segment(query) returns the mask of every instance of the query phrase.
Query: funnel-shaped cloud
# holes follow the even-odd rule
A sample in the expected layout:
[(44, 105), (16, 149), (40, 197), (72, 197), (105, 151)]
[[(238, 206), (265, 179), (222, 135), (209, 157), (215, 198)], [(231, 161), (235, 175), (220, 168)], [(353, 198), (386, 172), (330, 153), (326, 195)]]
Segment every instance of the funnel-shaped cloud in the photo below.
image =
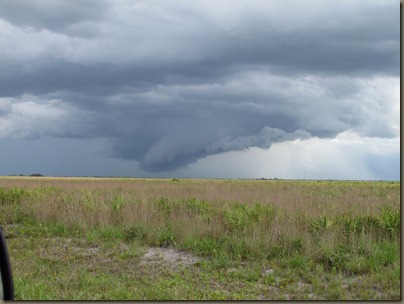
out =
[(241, 150), (251, 147), (269, 148), (273, 143), (301, 138), (318, 137), (333, 137), (346, 130), (365, 136), (390, 137), (398, 136), (399, 82), (399, 4), (395, 2), (361, 1), (340, 1), (330, 6), (316, 0), (303, 2), (235, 1), (80, 1), (80, 7), (67, 1), (0, 1), (0, 113), (0, 138), (35, 138), (43, 136), (82, 138), (108, 138), (111, 150), (104, 152), (111, 157), (138, 161), (143, 169), (154, 172), (174, 170), (212, 154)]

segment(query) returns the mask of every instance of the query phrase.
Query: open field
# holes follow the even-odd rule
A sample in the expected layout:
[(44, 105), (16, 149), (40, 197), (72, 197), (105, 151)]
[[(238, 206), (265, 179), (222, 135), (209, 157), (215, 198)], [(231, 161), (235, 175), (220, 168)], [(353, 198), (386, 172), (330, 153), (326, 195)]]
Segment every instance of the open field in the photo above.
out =
[(321, 300), (396, 300), (400, 299), (400, 182), (249, 180), (107, 179), (96, 178), (1, 177), (0, 182), (0, 221), (7, 239), (14, 277), (16, 300), (88, 300), (97, 299), (120, 300), (128, 299), (149, 300), (243, 299), (294, 300), (316, 299)]

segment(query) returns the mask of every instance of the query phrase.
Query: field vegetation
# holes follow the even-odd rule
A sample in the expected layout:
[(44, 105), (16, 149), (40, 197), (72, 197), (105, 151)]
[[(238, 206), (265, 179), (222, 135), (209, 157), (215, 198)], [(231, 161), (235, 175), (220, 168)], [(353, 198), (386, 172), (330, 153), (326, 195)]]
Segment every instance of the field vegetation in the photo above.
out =
[(0, 223), (5, 233), (13, 270), (16, 298), (20, 300), (182, 300), (239, 300), (243, 299), (294, 300), (397, 300), (401, 298), (400, 291), (400, 182), (327, 181), (138, 179), (15, 177), (2, 177), (0, 181)]

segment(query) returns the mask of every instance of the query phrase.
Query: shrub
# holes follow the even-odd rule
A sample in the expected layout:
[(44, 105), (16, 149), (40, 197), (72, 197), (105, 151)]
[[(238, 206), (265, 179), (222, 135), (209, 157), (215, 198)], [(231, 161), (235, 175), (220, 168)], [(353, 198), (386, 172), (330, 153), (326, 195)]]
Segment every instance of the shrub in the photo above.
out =
[(224, 223), (229, 231), (244, 231), (247, 227), (251, 227), (255, 226), (260, 223), (265, 224), (263, 223), (269, 224), (274, 220), (276, 212), (276, 208), (272, 205), (256, 204), (252, 206), (248, 206), (247, 204), (235, 203), (222, 210)]
[(324, 232), (324, 231), (329, 229), (333, 226), (334, 222), (334, 221), (332, 218), (325, 215), (322, 216), (318, 218), (309, 218), (307, 219), (307, 223), (309, 231), (316, 232)]
[(175, 238), (172, 228), (169, 226), (161, 229), (158, 235), (156, 242), (157, 245), (161, 247), (165, 247), (174, 246), (176, 245)]
[(383, 207), (380, 214), (379, 219), (379, 223), (382, 229), (386, 231), (391, 238), (400, 234), (400, 212), (398, 211), (392, 211), (391, 207)]
[(124, 239), (127, 241), (131, 241), (135, 239), (139, 239), (144, 240), (146, 239), (148, 234), (147, 232), (147, 228), (141, 225), (137, 225), (137, 226), (125, 229), (124, 232)]
[(22, 196), (26, 194), (26, 190), (19, 188), (13, 188), (15, 187), (7, 189), (8, 188), (0, 188), (0, 205), (15, 204), (16, 204), (20, 203)]
[(168, 199), (164, 197), (157, 198), (159, 199), (154, 200), (154, 204), (157, 208), (157, 209), (161, 211), (165, 214), (170, 214), (172, 209), (173, 209), (173, 204)]

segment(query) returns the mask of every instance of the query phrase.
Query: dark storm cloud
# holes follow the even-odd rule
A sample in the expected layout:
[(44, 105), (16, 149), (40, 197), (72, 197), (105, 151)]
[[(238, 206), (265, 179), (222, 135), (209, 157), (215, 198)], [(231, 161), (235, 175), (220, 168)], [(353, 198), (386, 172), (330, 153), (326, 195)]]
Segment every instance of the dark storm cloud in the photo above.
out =
[(45, 29), (53, 31), (64, 31), (68, 30), (69, 26), (81, 22), (85, 22), (100, 19), (108, 8), (107, 2), (103, 0), (82, 0), (78, 1), (60, 0), (38, 0), (34, 1), (24, 0), (16, 0), (12, 1), (4, 0), (0, 0), (0, 18), (18, 26), (32, 28), (36, 30), (40, 30)]
[(108, 138), (111, 143), (110, 157), (139, 161), (142, 168), (149, 171), (172, 170), (213, 154), (256, 146), (267, 149), (274, 142), (314, 136), (331, 137), (348, 129), (369, 136), (395, 136), (396, 132), (389, 119), (393, 107), (391, 102), (383, 108), (386, 96), (372, 96), (368, 86), (382, 87), (386, 82), (393, 87), (398, 82), (399, 62), (399, 2), (345, 1), (324, 5), (324, 1), (271, 2), (265, 1), (79, 1), (20, 1), (0, 1), (0, 51), (0, 114), (3, 118), (0, 134), (3, 138), (33, 138), (46, 135), (80, 138)]

